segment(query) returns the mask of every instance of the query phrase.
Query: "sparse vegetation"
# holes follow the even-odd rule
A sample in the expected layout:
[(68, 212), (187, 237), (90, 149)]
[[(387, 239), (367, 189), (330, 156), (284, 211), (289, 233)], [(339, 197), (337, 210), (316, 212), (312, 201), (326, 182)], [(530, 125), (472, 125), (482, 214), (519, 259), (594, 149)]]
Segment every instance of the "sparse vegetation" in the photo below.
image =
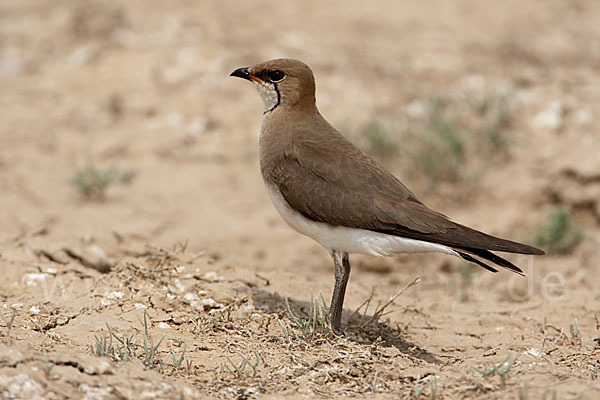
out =
[(54, 367), (56, 364), (56, 362), (52, 360), (50, 360), (46, 352), (44, 350), (44, 371), (47, 378), (50, 378), (51, 372)]
[[(142, 358), (146, 365), (158, 365), (160, 369), (164, 368), (163, 360), (157, 360), (156, 357), (159, 348), (165, 338), (165, 334), (155, 343), (153, 338), (149, 331), (149, 322), (147, 313), (145, 310), (143, 315), (138, 317), (141, 326), (142, 344), (138, 345), (134, 341), (135, 334), (119, 336), (107, 322), (106, 327), (109, 333), (108, 335), (94, 335), (95, 343), (91, 346), (93, 355), (100, 357), (110, 357), (117, 361), (127, 361), (134, 359)], [(186, 350), (186, 344), (176, 338), (171, 338), (170, 354), (171, 354), (174, 368), (178, 369), (183, 362)], [(177, 357), (173, 344), (174, 342), (178, 347), (183, 343), (183, 348), (181, 354)], [(140, 348), (144, 351), (140, 354), (136, 354), (136, 348)], [(118, 345), (114, 345), (113, 338), (118, 342)], [(187, 366), (188, 370), (191, 369), (191, 362)]]
[(374, 117), (350, 134), (366, 152), (385, 163), (401, 162), (409, 175), (425, 175), (432, 185), (441, 182), (471, 181), (479, 177), (465, 171), (484, 170), (489, 163), (498, 156), (507, 156), (510, 142), (506, 132), (512, 122), (507, 97), (494, 95), (489, 95), (481, 98), (469, 97), (465, 101), (440, 98), (430, 98), (424, 102), (424, 114), (422, 118), (402, 123), (394, 120), (386, 120)]
[(577, 343), (581, 345), (582, 344), (582, 340), (579, 326), (579, 322), (577, 318), (576, 317), (571, 325), (570, 323), (570, 330), (571, 338), (572, 342)]
[(437, 376), (434, 374), (432, 374), (427, 376), (422, 379), (415, 385), (413, 395), (414, 400), (418, 400), (421, 395), (425, 393), (425, 390), (429, 388), (430, 392), (430, 398), (435, 399), (437, 395)]
[(489, 95), (482, 98), (469, 97), (466, 100), (474, 114), (475, 118), (475, 134), (480, 138), (476, 142), (478, 145), (478, 149), (490, 157), (501, 156), (506, 156), (509, 150), (510, 140), (506, 134), (506, 130), (511, 127), (512, 119), (507, 98), (505, 96)]
[(131, 357), (135, 356), (133, 349), (134, 346), (133, 339), (134, 334), (131, 334), (130, 337), (119, 337), (112, 329), (108, 323), (106, 323), (107, 328), (111, 336), (115, 338), (122, 345), (117, 348), (118, 354), (118, 359), (123, 361), (127, 361)]
[(469, 295), (468, 291), (472, 284), (474, 275), (480, 270), (471, 263), (460, 262), (456, 268), (457, 271), (460, 277), (459, 295), (460, 301), (464, 302), (469, 300)]
[(145, 310), (142, 318), (138, 316), (139, 321), (142, 326), (143, 332), (143, 345), (145, 360), (146, 363), (150, 363), (159, 347), (165, 337), (164, 334), (155, 346), (152, 336), (149, 334), (148, 325), (147, 313)]
[(13, 325), (14, 320), (16, 316), (16, 311), (13, 311), (12, 315), (9, 320), (2, 311), (0, 308), (0, 317), (4, 323), (7, 328), (9, 333), (10, 333), (11, 330)]
[(464, 135), (457, 127), (455, 119), (448, 110), (447, 104), (439, 99), (433, 99), (428, 102), (426, 126), (409, 131), (414, 146), (410, 152), (413, 167), (425, 173), (433, 182), (444, 181), (455, 181), (461, 178), (462, 168), (465, 161), (465, 142)]
[(574, 220), (568, 209), (562, 207), (552, 210), (549, 215), (547, 224), (540, 231), (534, 240), (534, 245), (546, 249), (551, 254), (568, 254), (580, 243), (583, 238), (583, 234), (581, 229)]
[(173, 342), (177, 343), (179, 346), (183, 343), (177, 339), (173, 338), (171, 338), (171, 342), (170, 346), (173, 365), (175, 368), (179, 368), (181, 365), (184, 359), (187, 345), (184, 341), (183, 346), (183, 348), (181, 352), (181, 354), (178, 358), (173, 347)]
[[(104, 288), (117, 286), (127, 276), (131, 277), (131, 286), (140, 287), (143, 297), (152, 294), (159, 307), (188, 308), (182, 297), (192, 291), (198, 296), (214, 296), (219, 291), (220, 295), (210, 307), (193, 311), (193, 318), (182, 319), (173, 312), (170, 334), (156, 336), (151, 311), (138, 313), (132, 331), (121, 331), (108, 324), (93, 338), (92, 353), (115, 361), (109, 367), (119, 371), (141, 371), (151, 369), (167, 381), (173, 376), (202, 383), (206, 394), (226, 397), (232, 393), (282, 393), (289, 384), (291, 394), (297, 394), (296, 387), (300, 385), (309, 393), (344, 392), (343, 397), (372, 393), (423, 400), (469, 393), (467, 389), (456, 390), (456, 384), (498, 392), (493, 394), (503, 395), (500, 381), (508, 382), (508, 376), (515, 368), (513, 358), (475, 370), (491, 381), (498, 380), (496, 384), (473, 385), (473, 377), (464, 373), (472, 367), (456, 365), (457, 372), (442, 368), (438, 354), (429, 353), (421, 343), (427, 340), (440, 340), (440, 325), (431, 325), (430, 310), (420, 305), (421, 299), (433, 293), (436, 288), (423, 287), (424, 292), (403, 296), (408, 289), (419, 283), (418, 276), (390, 296), (377, 301), (375, 291), (358, 307), (353, 315), (345, 315), (345, 337), (334, 337), (328, 330), (328, 318), (325, 300), (321, 294), (311, 296), (310, 302), (302, 303), (270, 294), (267, 298), (253, 297), (251, 303), (221, 281), (205, 280), (198, 286), (195, 277), (182, 278), (187, 269), (173, 270), (186, 262), (186, 253), (181, 253), (167, 259), (150, 274), (138, 274), (141, 265), (152, 261), (155, 254), (148, 252), (128, 264), (122, 264), (108, 275), (104, 275), (109, 282), (94, 290), (95, 296), (108, 296)], [(576, 344), (581, 336), (578, 332), (584, 320), (574, 321), (571, 317), (571, 341), (567, 322), (561, 339), (553, 340), (540, 351), (553, 360), (560, 356), (554, 348)], [(38, 357), (41, 372), (54, 382), (61, 381), (65, 368), (56, 369), (51, 362)], [(84, 368), (99, 368), (110, 363), (86, 364), (86, 360), (55, 361), (57, 365), (79, 365)], [(483, 341), (458, 325), (449, 329), (451, 335), (465, 335), (465, 340)], [(179, 292), (170, 291), (162, 285), (167, 281), (177, 283), (183, 290)], [(587, 380), (596, 373), (593, 362), (585, 362)], [(445, 350), (458, 359), (461, 344), (455, 348), (447, 344)], [(398, 365), (415, 364), (417, 369), (402, 370)], [(434, 332), (435, 339), (427, 339), (421, 332)], [(385, 318), (391, 311), (400, 314), (391, 319)], [(490, 336), (507, 337), (490, 329)], [(161, 300), (161, 293), (175, 295)], [(444, 376), (443, 394), (440, 378), (442, 372)], [(195, 343), (192, 351), (188, 345), (191, 339)], [(530, 351), (526, 357), (538, 357)], [(453, 298), (453, 306), (461, 307)], [(404, 304), (398, 308), (399, 297)], [(429, 372), (422, 376), (425, 367)]]
[[(331, 328), (329, 312), (321, 293), (317, 300), (311, 292), (309, 307), (308, 319), (303, 319), (295, 315), (290, 306), (288, 298), (285, 296), (285, 303), (288, 315), (295, 325), (301, 331), (303, 340), (309, 344), (317, 344), (327, 338), (334, 336), (333, 328)], [(289, 341), (289, 330), (282, 324), (286, 336), (286, 340)]]
[(152, 339), (149, 335), (144, 335), (143, 338), (143, 343), (145, 359), (146, 362), (151, 362), (154, 355), (155, 355), (158, 348), (162, 342), (165, 337), (165, 335), (164, 334), (155, 346)]
[(143, 317), (137, 316), (138, 320), (140, 323), (143, 330), (144, 337), (148, 335), (148, 326), (147, 313), (144, 309)]
[(98, 357), (104, 357), (109, 356), (113, 354), (112, 339), (111, 335), (106, 336), (102, 336), (94, 335), (95, 341), (92, 347), (93, 349), (93, 354)]
[[(258, 352), (253, 351), (247, 355), (238, 354), (241, 359), (239, 363), (234, 363), (229, 357), (225, 357), (226, 361), (222, 362), (220, 368), (220, 374), (222, 379), (225, 379), (228, 375), (232, 374), (235, 378), (241, 378), (245, 376), (255, 377), (257, 373), (257, 369), (259, 365), (260, 359)], [(246, 372), (246, 367), (250, 367), (251, 373)], [(251, 361), (252, 355), (254, 355), (254, 362)]]
[(83, 198), (90, 200), (100, 200), (105, 198), (106, 191), (118, 178), (119, 174), (117, 169), (112, 167), (108, 168), (102, 168), (98, 167), (92, 163), (77, 170), (76, 171), (71, 179), (71, 183), (77, 190)]
[[(374, 293), (373, 289), (369, 296), (353, 313), (350, 317), (348, 323), (350, 326), (354, 326), (363, 329), (369, 326), (372, 326), (380, 322), (382, 317), (394, 311), (386, 311), (388, 307), (395, 303), (393, 302), (408, 289), (413, 286), (417, 285), (422, 281), (419, 275), (410, 281), (405, 287), (393, 295), (384, 303), (380, 302), (377, 305), (373, 314), (369, 318), (367, 314), (371, 303), (373, 299)], [(352, 322), (354, 318), (360, 314), (362, 308), (362, 322), (356, 325)]]
[(504, 387), (506, 378), (510, 370), (518, 358), (518, 354), (511, 352), (506, 358), (506, 359), (501, 362), (486, 368), (482, 369), (473, 366), (472, 368), (486, 378), (494, 375), (494, 374), (499, 376), (503, 387)]

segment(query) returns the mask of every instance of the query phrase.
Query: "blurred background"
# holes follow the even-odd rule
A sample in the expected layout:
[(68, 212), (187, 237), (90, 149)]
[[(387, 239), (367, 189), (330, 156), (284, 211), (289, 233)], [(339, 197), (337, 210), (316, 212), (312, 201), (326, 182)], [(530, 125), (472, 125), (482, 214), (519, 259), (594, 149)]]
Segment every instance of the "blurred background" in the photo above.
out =
[[(497, 3), (471, 1), (377, 2), (289, 2), (279, 5), (267, 2), (27, 1), (0, 1), (0, 227), (0, 241), (41, 226), (48, 226), (57, 240), (110, 235), (112, 231), (153, 241), (189, 240), (194, 247), (209, 247), (245, 259), (260, 239), (272, 244), (291, 233), (280, 223), (264, 193), (258, 173), (256, 140), (261, 118), (261, 103), (251, 86), (227, 77), (233, 69), (278, 57), (298, 58), (311, 65), (317, 78), (319, 109), (338, 129), (400, 176), (426, 204), (444, 211), (454, 219), (522, 240), (533, 240), (549, 215), (558, 212), (576, 216), (583, 230), (597, 232), (600, 219), (600, 142), (598, 111), (600, 104), (600, 7), (595, 1), (509, 1)], [(309, 241), (298, 240), (305, 248), (313, 248)]]
[[(265, 195), (258, 168), (257, 142), (262, 106), (252, 86), (228, 77), (231, 70), (277, 57), (301, 58), (315, 70), (319, 110), (343, 133), (399, 176), (425, 203), (458, 221), (489, 232), (543, 247), (551, 253), (571, 255), (572, 268), (583, 268), (597, 251), (600, 216), (600, 139), (598, 113), (600, 106), (600, 5), (593, 1), (547, 1), (487, 3), (465, 0), (412, 2), (290, 2), (276, 5), (268, 2), (26, 1), (0, 3), (0, 240), (4, 242), (42, 229), (45, 247), (53, 251), (67, 244), (95, 244), (116, 257), (123, 241), (140, 245), (188, 242), (191, 249), (206, 250), (216, 258), (259, 270), (298, 269), (308, 264), (313, 272), (329, 274), (328, 255), (316, 244), (285, 227)], [(358, 258), (365, 269), (389, 271), (398, 261)], [(423, 259), (413, 255), (402, 262), (419, 270)], [(458, 260), (440, 261), (442, 268), (457, 268)]]
[[(185, 248), (204, 257), (188, 262), (199, 271), (230, 275), (229, 290), (251, 275), (270, 293), (282, 293), (306, 301), (311, 290), (330, 296), (333, 280), (330, 256), (317, 244), (287, 228), (267, 198), (259, 172), (257, 142), (263, 106), (251, 84), (229, 77), (230, 71), (277, 57), (298, 58), (312, 67), (317, 80), (317, 103), (322, 114), (347, 137), (395, 173), (424, 203), (457, 221), (496, 235), (542, 247), (549, 253), (544, 257), (507, 256), (527, 271), (529, 279), (515, 280), (507, 274), (492, 275), (446, 256), (416, 255), (387, 259), (355, 257), (346, 302), (348, 311), (357, 308), (375, 287), (382, 298), (420, 274), (423, 283), (398, 300), (415, 313), (392, 316), (403, 328), (403, 337), (432, 352), (482, 358), (481, 337), (499, 346), (498, 354), (546, 344), (547, 320), (560, 332), (551, 375), (532, 373), (542, 394), (548, 375), (556, 383), (573, 373), (582, 379), (572, 389), (581, 394), (593, 365), (592, 355), (564, 365), (565, 355), (580, 351), (559, 329), (568, 329), (592, 350), (597, 330), (600, 233), (600, 4), (597, 0), (413, 1), (150, 1), (0, 0), (0, 268), (7, 274), (0, 298), (23, 315), (42, 298), (22, 279), (23, 273), (77, 267), (80, 275), (68, 275), (74, 283), (87, 279), (104, 284), (94, 291), (95, 312), (121, 316), (110, 304), (142, 301), (126, 291), (121, 301), (104, 295), (123, 283), (132, 264), (119, 261), (153, 246)], [(64, 329), (60, 334), (86, 351), (96, 322), (91, 315), (77, 332)], [(118, 274), (101, 275), (89, 269), (81, 255), (118, 269)], [(552, 273), (565, 279), (548, 294), (543, 281)], [(432, 364), (412, 358), (414, 364), (427, 365), (410, 376), (420, 377)], [(77, 309), (77, 301), (62, 299), (61, 310)], [(481, 335), (456, 333), (466, 326)], [(155, 285), (152, 272), (143, 278)], [(176, 306), (188, 313), (188, 302)], [(479, 314), (489, 310), (505, 310), (495, 314)], [(87, 286), (80, 298), (91, 297)]]

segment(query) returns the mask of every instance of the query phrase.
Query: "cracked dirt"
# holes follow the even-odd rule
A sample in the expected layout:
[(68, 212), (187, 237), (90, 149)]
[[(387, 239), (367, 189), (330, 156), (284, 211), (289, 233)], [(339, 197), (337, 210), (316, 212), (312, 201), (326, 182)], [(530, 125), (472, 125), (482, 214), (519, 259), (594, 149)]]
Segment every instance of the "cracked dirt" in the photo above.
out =
[[(264, 2), (34, 1), (0, 1), (0, 272), (0, 399), (279, 398), (453, 398), (594, 399), (600, 395), (600, 270), (600, 75), (600, 7), (597, 1), (508, 1), (486, 5), (479, 1), (365, 2)], [(458, 260), (436, 255), (417, 255), (383, 259), (354, 256), (345, 307), (346, 337), (303, 336), (286, 308), (286, 297), (295, 316), (308, 319), (311, 297), (329, 299), (333, 283), (332, 263), (324, 249), (287, 228), (268, 200), (258, 170), (257, 141), (262, 105), (252, 87), (227, 76), (236, 68), (280, 56), (302, 59), (314, 68), (317, 80), (317, 102), (323, 115), (367, 149), (381, 150), (381, 143), (356, 136), (357, 128), (375, 119), (392, 126), (394, 151), (377, 154), (425, 203), (460, 222), (514, 240), (532, 242), (555, 207), (569, 208), (583, 233), (582, 242), (565, 254), (540, 257), (507, 256), (527, 273), (527, 278), (470, 269)], [(411, 156), (417, 149), (404, 133), (423, 122), (430, 99), (445, 99), (459, 129), (471, 130), (462, 165), (451, 181), (431, 183)], [(72, 183), (77, 170), (90, 165), (118, 173), (118, 178), (96, 199), (85, 199)], [(497, 158), (474, 132), (489, 123), (485, 109), (495, 97), (506, 102)], [(406, 288), (378, 318), (372, 318), (378, 306)]]

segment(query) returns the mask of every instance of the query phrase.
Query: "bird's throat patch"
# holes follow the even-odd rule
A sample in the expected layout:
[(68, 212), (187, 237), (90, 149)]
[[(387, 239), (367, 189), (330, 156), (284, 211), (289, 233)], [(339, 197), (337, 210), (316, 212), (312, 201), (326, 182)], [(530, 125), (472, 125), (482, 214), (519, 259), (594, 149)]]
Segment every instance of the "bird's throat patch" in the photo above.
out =
[(277, 84), (268, 82), (261, 81), (260, 83), (253, 80), (259, 94), (264, 104), (264, 109), (263, 114), (273, 110), (279, 105), (281, 98), (280, 93), (277, 87)]

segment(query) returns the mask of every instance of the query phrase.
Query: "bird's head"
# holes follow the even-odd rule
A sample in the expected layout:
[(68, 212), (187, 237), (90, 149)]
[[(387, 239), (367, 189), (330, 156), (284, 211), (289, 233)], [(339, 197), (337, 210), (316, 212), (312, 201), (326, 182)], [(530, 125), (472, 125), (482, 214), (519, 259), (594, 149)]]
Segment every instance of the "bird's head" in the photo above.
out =
[(315, 108), (315, 83), (313, 74), (311, 70), (307, 65), (300, 61), (292, 59), (277, 59), (268, 61), (246, 68), (239, 68), (232, 72), (229, 76), (239, 77), (250, 81), (254, 83), (261, 98), (265, 106), (264, 113), (268, 113), (277, 109), (291, 107), (295, 109), (308, 108)]

